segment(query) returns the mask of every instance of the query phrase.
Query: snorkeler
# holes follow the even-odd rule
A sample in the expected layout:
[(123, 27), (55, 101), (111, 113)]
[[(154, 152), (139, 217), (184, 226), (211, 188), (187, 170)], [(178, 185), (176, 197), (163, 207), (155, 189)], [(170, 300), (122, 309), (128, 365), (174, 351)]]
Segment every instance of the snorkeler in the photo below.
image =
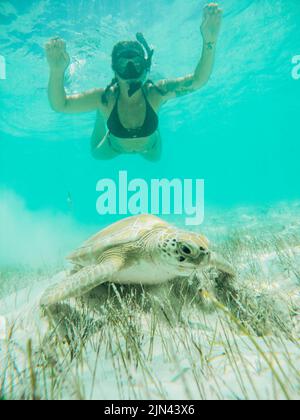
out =
[(211, 3), (204, 7), (204, 15), (201, 27), (201, 31), (203, 39), (203, 49), (201, 58), (193, 74), (173, 80), (164, 80), (154, 83), (146, 78), (151, 67), (153, 53), (142, 34), (136, 34), (137, 41), (121, 42), (115, 45), (112, 54), (112, 68), (116, 76), (106, 89), (97, 89), (79, 94), (67, 96), (64, 87), (64, 74), (70, 63), (70, 58), (66, 50), (66, 45), (64, 41), (58, 38), (50, 40), (46, 45), (46, 54), (50, 69), (50, 76), (48, 92), (51, 106), (55, 111), (65, 113), (79, 113), (97, 111), (97, 117), (92, 137), (91, 144), (92, 155), (97, 159), (104, 160), (112, 159), (124, 153), (138, 153), (150, 161), (156, 161), (160, 159), (161, 153), (161, 140), (158, 128), (159, 124), (158, 113), (161, 106), (171, 99), (192, 93), (204, 86), (209, 80), (213, 67), (217, 42), (222, 20), (222, 12), (216, 3)]

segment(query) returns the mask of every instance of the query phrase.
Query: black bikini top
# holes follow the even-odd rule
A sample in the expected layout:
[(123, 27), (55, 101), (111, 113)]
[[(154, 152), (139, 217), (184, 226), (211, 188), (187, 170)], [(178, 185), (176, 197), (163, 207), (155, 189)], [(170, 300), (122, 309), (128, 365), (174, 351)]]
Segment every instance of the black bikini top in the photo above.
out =
[(120, 90), (114, 107), (114, 108), (107, 122), (108, 130), (109, 128), (110, 133), (119, 138), (139, 138), (148, 137), (153, 134), (157, 130), (159, 123), (158, 116), (150, 104), (145, 94), (144, 89), (142, 89), (143, 94), (146, 102), (146, 115), (144, 123), (142, 127), (134, 129), (128, 129), (123, 126), (120, 120), (118, 110), (118, 102), (120, 94)]

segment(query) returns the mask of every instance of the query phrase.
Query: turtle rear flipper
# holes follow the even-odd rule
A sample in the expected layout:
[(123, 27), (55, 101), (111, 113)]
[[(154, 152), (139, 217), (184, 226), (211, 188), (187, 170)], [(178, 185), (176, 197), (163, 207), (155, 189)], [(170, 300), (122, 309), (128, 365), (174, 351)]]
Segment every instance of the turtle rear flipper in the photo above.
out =
[(40, 300), (41, 307), (54, 305), (64, 300), (81, 296), (87, 293), (96, 287), (106, 282), (110, 281), (113, 276), (119, 272), (124, 263), (123, 258), (114, 256), (106, 259), (101, 263), (85, 267), (62, 282), (47, 289)]

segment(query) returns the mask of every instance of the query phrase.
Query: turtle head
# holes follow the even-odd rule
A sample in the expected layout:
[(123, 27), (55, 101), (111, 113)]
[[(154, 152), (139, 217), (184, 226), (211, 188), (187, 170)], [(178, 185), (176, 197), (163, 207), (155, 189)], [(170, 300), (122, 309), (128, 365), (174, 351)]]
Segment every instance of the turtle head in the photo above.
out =
[(200, 268), (209, 264), (211, 256), (211, 252), (209, 250), (209, 242), (204, 236), (194, 233), (182, 231), (173, 231), (175, 232), (170, 232), (161, 239), (159, 245), (162, 257), (165, 263), (168, 263), (174, 267), (176, 267), (176, 271), (178, 271), (178, 275), (188, 275), (195, 270)]

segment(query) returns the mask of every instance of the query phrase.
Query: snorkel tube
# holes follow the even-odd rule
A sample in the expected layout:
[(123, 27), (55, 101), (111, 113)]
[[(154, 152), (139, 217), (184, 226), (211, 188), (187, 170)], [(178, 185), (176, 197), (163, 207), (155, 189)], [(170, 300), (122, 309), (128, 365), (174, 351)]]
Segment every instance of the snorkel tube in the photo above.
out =
[(142, 33), (137, 33), (136, 36), (137, 41), (143, 46), (147, 53), (147, 60), (146, 58), (147, 66), (147, 71), (151, 71), (150, 70), (152, 63), (152, 59), (154, 52), (154, 50), (150, 48)]

